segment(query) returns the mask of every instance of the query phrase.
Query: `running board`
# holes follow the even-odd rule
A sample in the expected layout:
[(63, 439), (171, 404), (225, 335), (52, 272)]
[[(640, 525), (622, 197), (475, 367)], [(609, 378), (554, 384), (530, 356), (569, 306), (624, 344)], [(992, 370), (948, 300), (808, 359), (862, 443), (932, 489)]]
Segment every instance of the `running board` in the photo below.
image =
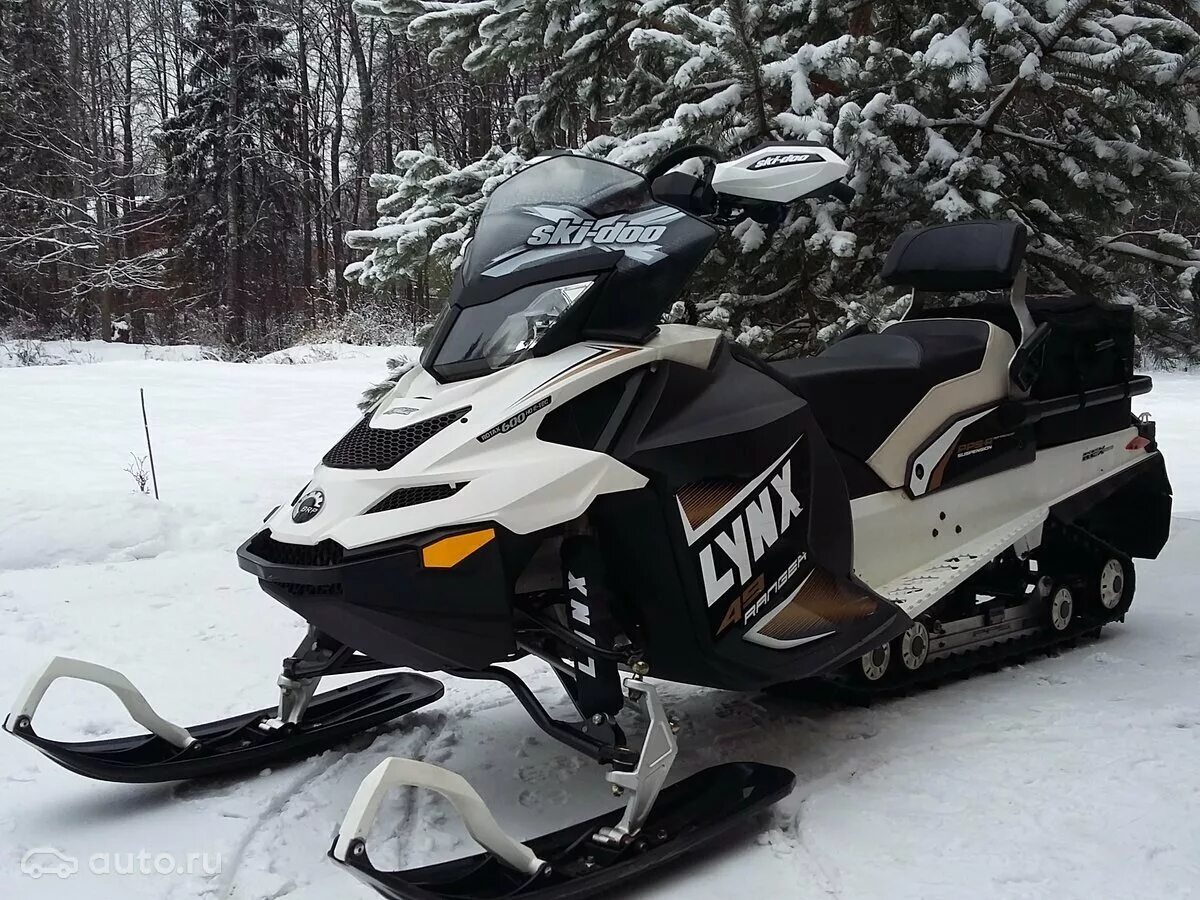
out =
[(976, 539), (955, 549), (951, 554), (937, 559), (896, 579), (879, 589), (879, 593), (891, 600), (911, 618), (915, 618), (981, 570), (1004, 551), (1027, 538), (1030, 549), (1040, 544), (1040, 531), (1049, 514), (1048, 507), (1043, 506)]

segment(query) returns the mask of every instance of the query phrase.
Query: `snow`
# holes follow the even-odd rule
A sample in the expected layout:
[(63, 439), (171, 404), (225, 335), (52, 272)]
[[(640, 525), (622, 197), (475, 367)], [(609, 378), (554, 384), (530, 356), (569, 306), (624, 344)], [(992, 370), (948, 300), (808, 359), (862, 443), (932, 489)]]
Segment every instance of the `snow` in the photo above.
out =
[(298, 345), (286, 349), (266, 354), (255, 361), (262, 364), (282, 364), (286, 365), (303, 364), (349, 359), (357, 359), (382, 361), (398, 355), (420, 355), (417, 348), (374, 345), (360, 345), (341, 342), (318, 342)]
[(1015, 16), (1004, 4), (995, 0), (990, 0), (983, 8), (982, 13), (983, 17), (991, 21), (998, 33), (1006, 33), (1015, 26)]
[(143, 360), (166, 361), (180, 361), (210, 359), (215, 357), (215, 351), (211, 348), (195, 345), (157, 345), (131, 344), (96, 340), (80, 341), (58, 340), (17, 340), (0, 341), (0, 368), (34, 365), (60, 365)]
[[(177, 362), (182, 361), (216, 360), (220, 355), (215, 348), (198, 345), (159, 345), (99, 341), (41, 340), (14, 339), (0, 342), (0, 368), (140, 361), (144, 360)], [(274, 364), (302, 364), (343, 359), (363, 359), (384, 360), (398, 354), (413, 352), (412, 347), (362, 345), (339, 342), (317, 342), (300, 344), (261, 356), (256, 362)]]
[[(681, 720), (679, 777), (720, 760), (751, 759), (787, 765), (799, 776), (795, 792), (717, 851), (645, 884), (637, 896), (719, 898), (748, 893), (793, 898), (996, 898), (1200, 897), (1200, 696), (1200, 609), (1194, 601), (1200, 554), (1200, 467), (1192, 451), (1200, 437), (1200, 378), (1158, 373), (1156, 391), (1136, 404), (1154, 412), (1177, 494), (1174, 536), (1162, 558), (1139, 567), (1139, 598), (1128, 621), (1089, 645), (904, 699), (857, 709), (664, 685), (666, 703)], [(76, 655), (124, 670), (165, 717), (188, 724), (272, 704), (278, 664), (302, 636), (302, 624), (237, 568), (232, 552), (268, 510), (304, 485), (314, 462), (355, 419), (359, 392), (386, 374), (380, 358), (373, 355), (297, 366), (115, 360), (103, 365), (13, 368), (0, 372), (0, 453), (5, 514), (0, 520), (0, 653), (10, 694), (54, 653)], [(448, 678), (445, 699), (341, 750), (245, 779), (174, 785), (108, 785), (73, 776), (6, 735), (0, 740), (0, 897), (309, 900), (374, 896), (324, 856), (360, 778), (387, 755), (411, 755), (447, 766), (469, 777), (505, 824), (522, 837), (562, 826), (612, 806), (598, 767), (541, 734), (506, 692), (489, 684)], [(461, 825), (434, 796), (400, 791), (386, 801), (371, 841), (375, 862), (410, 864), (475, 852)], [(58, 737), (122, 734), (134, 730), (116, 703), (97, 688), (60, 682), (37, 713), (39, 730)], [(89, 856), (138, 853), (205, 854), (219, 874), (93, 874)], [(144, 447), (137, 388), (146, 387), (162, 501), (138, 495), (122, 467)], [(34, 881), (19, 871), (24, 853), (50, 847), (81, 860), (78, 875)], [(525, 661), (517, 667), (556, 716), (570, 715), (554, 677)]]

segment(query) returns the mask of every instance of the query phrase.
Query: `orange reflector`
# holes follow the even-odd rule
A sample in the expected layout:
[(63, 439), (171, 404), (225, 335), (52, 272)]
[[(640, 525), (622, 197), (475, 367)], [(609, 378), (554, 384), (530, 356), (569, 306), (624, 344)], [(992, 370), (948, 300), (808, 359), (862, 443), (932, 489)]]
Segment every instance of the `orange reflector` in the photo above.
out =
[(423, 564), (427, 568), (452, 568), (495, 538), (495, 529), (488, 528), (481, 530), (455, 535), (438, 540), (422, 549)]

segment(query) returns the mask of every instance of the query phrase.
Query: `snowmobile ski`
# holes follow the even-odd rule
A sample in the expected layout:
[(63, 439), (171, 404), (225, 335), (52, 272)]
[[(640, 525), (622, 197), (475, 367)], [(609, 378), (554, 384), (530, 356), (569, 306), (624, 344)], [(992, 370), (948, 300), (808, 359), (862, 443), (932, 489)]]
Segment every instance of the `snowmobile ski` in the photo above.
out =
[[(791, 792), (795, 775), (789, 770), (771, 765), (741, 762), (721, 764), (701, 771), (661, 791), (637, 837), (617, 844), (596, 841), (595, 836), (615, 827), (623, 815), (620, 809), (519, 844), (505, 835), (491, 852), (404, 871), (381, 871), (372, 863), (364, 837), (384, 790), (406, 784), (430, 785), (406, 765), (413, 761), (392, 759), (383, 762), (365, 781), (328, 855), (349, 868), (358, 878), (391, 900), (496, 900), (510, 897), (543, 900), (573, 900), (606, 892), (709, 845)], [(471, 820), (479, 814), (460, 807), (471, 831), (484, 843), (496, 838)], [(354, 815), (374, 800), (369, 818)]]
[[(377, 676), (313, 696), (298, 722), (283, 722), (273, 707), (183, 729), (157, 715), (143, 696), (121, 673), (95, 664), (58, 656), (30, 683), (3, 724), (5, 729), (69, 770), (86, 777), (111, 782), (150, 783), (225, 775), (297, 759), (325, 750), (355, 734), (422, 707), (442, 697), (443, 684), (426, 676), (410, 673)], [(148, 734), (85, 742), (66, 742), (45, 738), (33, 731), (32, 716), (50, 684), (61, 677), (97, 683), (111, 689), (136, 721), (148, 729)]]

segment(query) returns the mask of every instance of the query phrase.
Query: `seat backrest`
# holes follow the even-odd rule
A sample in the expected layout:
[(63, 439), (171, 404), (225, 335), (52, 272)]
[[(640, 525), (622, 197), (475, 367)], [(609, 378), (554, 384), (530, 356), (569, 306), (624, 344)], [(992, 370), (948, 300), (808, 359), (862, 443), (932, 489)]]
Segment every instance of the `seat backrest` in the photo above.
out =
[(1023, 265), (1027, 239), (1024, 227), (1015, 222), (984, 220), (944, 224), (904, 233), (896, 240), (885, 262), (881, 277), (886, 284), (911, 288), (916, 291), (941, 293), (1011, 290)]

